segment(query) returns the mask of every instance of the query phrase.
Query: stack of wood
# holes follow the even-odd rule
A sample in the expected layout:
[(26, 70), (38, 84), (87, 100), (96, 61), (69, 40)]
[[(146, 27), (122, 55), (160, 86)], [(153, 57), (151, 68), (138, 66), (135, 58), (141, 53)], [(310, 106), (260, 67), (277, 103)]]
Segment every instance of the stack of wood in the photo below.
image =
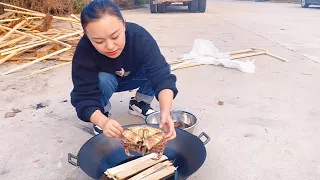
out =
[(158, 160), (151, 159), (157, 156), (157, 154), (153, 153), (146, 155), (133, 160), (114, 167), (112, 168), (107, 169), (104, 174), (108, 178), (103, 178), (105, 179), (124, 180), (152, 180), (163, 179), (172, 176), (175, 172), (177, 168), (173, 166), (172, 162), (168, 160), (167, 156), (164, 155)]
[(79, 17), (73, 15), (69, 18), (65, 17), (53, 16), (49, 14), (45, 14), (4, 3), (0, 3), (5, 7), (5, 13), (0, 16), (0, 65), (9, 61), (20, 65), (1, 74), (6, 75), (25, 68), (39, 62), (56, 61), (56, 65), (32, 72), (30, 75), (36, 74), (70, 64), (72, 59), (75, 48), (83, 34)]

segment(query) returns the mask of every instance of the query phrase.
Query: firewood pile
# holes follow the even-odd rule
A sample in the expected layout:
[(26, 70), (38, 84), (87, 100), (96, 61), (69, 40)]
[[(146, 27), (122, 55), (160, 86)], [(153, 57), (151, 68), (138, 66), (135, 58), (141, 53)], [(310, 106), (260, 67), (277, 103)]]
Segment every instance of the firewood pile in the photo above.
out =
[(177, 170), (177, 166), (176, 168), (171, 161), (169, 161), (167, 156), (163, 155), (161, 157), (159, 160), (152, 159), (158, 155), (154, 153), (150, 154), (146, 155), (130, 161), (119, 165), (112, 168), (107, 169), (104, 173), (105, 176), (101, 178), (103, 179), (124, 180), (147, 180), (164, 179), (173, 176), (176, 170)]
[(4, 5), (4, 14), (0, 14), (0, 67), (5, 63), (16, 63), (18, 66), (1, 73), (3, 75), (7, 75), (24, 69), (37, 63), (42, 63), (55, 61), (56, 65), (51, 66), (35, 71), (28, 75), (28, 76), (41, 73), (53, 69), (71, 64), (72, 59), (76, 46), (83, 34), (83, 30), (82, 30), (79, 17), (72, 14), (70, 18), (50, 15), (3, 3), (0, 2), (0, 6)]

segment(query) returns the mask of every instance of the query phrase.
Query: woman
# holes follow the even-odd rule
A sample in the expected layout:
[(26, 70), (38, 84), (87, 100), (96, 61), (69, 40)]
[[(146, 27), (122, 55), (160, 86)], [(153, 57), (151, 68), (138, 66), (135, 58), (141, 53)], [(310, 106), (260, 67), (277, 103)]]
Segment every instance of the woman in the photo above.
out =
[(94, 123), (95, 134), (101, 133), (111, 138), (120, 138), (123, 129), (117, 121), (109, 117), (109, 112), (111, 108), (110, 99), (113, 93), (131, 90), (139, 88), (135, 96), (130, 99), (129, 106), (129, 113), (140, 116), (143, 118), (154, 111), (150, 105), (155, 96), (159, 102), (161, 118), (160, 126), (166, 133), (166, 138), (169, 140), (175, 139), (176, 135), (173, 122), (170, 114), (172, 103), (178, 92), (176, 85), (176, 77), (171, 73), (169, 64), (166, 61), (153, 37), (142, 27), (134, 23), (125, 22), (125, 21), (117, 5), (110, 0), (94, 0), (84, 8), (81, 14), (81, 23), (85, 33), (77, 46), (74, 56), (72, 66), (72, 77), (74, 88), (71, 93), (71, 103), (75, 108), (78, 116), (81, 120)]

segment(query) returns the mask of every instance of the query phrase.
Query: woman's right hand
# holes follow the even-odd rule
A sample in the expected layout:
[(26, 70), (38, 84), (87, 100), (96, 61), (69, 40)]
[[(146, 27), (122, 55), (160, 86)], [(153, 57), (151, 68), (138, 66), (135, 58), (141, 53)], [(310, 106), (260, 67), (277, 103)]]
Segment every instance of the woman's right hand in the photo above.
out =
[(90, 119), (93, 124), (97, 125), (103, 130), (103, 134), (108, 137), (111, 138), (121, 138), (122, 136), (123, 129), (120, 124), (116, 121), (112, 119), (107, 118), (104, 114), (102, 114), (100, 110), (96, 110), (92, 115)]
[(111, 119), (106, 119), (106, 120), (103, 127), (101, 127), (103, 131), (103, 134), (108, 137), (111, 138), (121, 138), (122, 136), (123, 129), (119, 123), (115, 120)]

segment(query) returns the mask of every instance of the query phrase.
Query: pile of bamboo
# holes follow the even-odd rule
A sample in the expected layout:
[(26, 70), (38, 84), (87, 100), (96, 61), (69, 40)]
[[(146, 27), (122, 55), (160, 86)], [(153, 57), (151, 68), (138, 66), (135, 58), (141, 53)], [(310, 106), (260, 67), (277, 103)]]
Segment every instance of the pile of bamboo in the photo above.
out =
[(109, 178), (111, 179), (118, 180), (150, 180), (163, 179), (172, 176), (175, 172), (177, 168), (173, 166), (172, 162), (168, 160), (167, 156), (163, 155), (162, 156), (159, 160), (153, 160), (152, 158), (157, 156), (157, 154), (153, 153), (146, 155), (125, 163), (106, 170), (104, 174)]
[[(0, 65), (6, 62), (13, 62), (19, 65), (17, 67), (10, 69), (6, 72), (2, 72), (2, 75), (6, 75), (20, 70), (39, 62), (56, 61), (56, 65), (41, 69), (33, 72), (29, 75), (37, 74), (43, 72), (56, 68), (70, 64), (72, 59), (75, 48), (83, 34), (83, 31), (81, 27), (80, 20), (77, 16), (73, 15), (69, 18), (49, 15), (41, 13), (4, 3), (0, 3), (5, 7), (5, 13), (0, 16)], [(66, 23), (71, 28), (68, 28), (62, 23)], [(53, 25), (60, 25), (61, 25), (56, 27)]]

